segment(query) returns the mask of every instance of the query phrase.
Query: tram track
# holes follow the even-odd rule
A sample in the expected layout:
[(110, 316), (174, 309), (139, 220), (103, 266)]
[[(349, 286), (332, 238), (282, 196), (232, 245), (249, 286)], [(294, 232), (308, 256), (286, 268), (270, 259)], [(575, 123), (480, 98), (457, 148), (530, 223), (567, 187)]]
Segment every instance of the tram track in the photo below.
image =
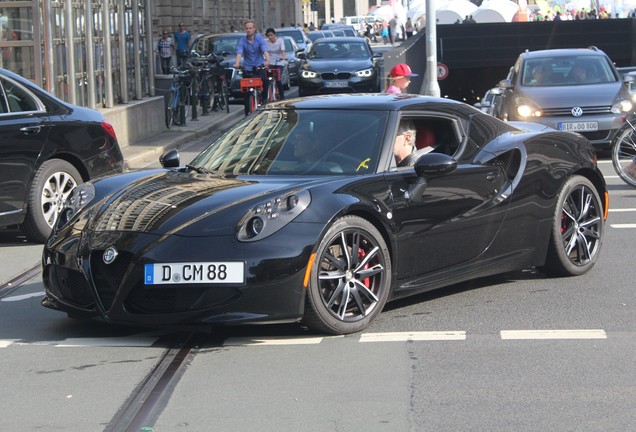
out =
[(20, 286), (34, 277), (40, 274), (41, 270), (41, 266), (38, 262), (38, 264), (24, 271), (9, 281), (1, 285), (0, 286), (0, 299), (8, 296), (18, 289), (20, 288)]

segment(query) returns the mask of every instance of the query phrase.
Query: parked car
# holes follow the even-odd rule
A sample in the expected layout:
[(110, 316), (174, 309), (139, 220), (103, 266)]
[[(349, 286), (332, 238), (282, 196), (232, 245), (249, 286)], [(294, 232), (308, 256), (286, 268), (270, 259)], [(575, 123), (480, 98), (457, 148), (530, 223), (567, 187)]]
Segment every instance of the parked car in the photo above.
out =
[(501, 89), (497, 87), (487, 90), (486, 92), (480, 101), (475, 103), (474, 106), (479, 109), (486, 114), (493, 115), (497, 102), (498, 98), (501, 93)]
[(631, 66), (627, 67), (618, 67), (617, 69), (623, 80), (627, 85), (630, 93), (632, 97), (632, 101), (636, 104), (636, 66)]
[(342, 23), (333, 23), (329, 24), (324, 24), (320, 29), (324, 31), (329, 31), (333, 32), (337, 36), (345, 36), (356, 37), (360, 36), (357, 29), (351, 25), (346, 25)]
[(335, 36), (332, 32), (328, 31), (316, 30), (317, 31), (312, 31), (307, 34), (310, 39), (313, 43), (320, 38), (331, 37)]
[(357, 92), (379, 92), (381, 87), (380, 74), (380, 66), (377, 60), (382, 57), (382, 53), (374, 53), (365, 38), (356, 37), (335, 37), (326, 39), (319, 39), (308, 52), (299, 55), (302, 61), (299, 76), (299, 96), (305, 96), (315, 94)]
[(69, 104), (57, 98), (18, 75), (0, 68), (0, 227), (18, 225), (29, 240), (43, 243), (48, 237), (58, 217), (64, 202), (76, 185), (103, 176), (122, 172), (124, 167), (123, 157), (113, 128), (98, 111)]
[[(283, 38), (285, 45), (285, 54), (288, 61), (287, 65), (288, 81), (287, 89), (289, 85), (296, 84), (298, 80), (298, 74), (300, 66), (300, 60), (297, 56), (297, 52), (301, 50), (300, 49), (293, 39), (288, 36), (280, 36)], [(284, 86), (287, 83), (283, 82)]]
[(498, 114), (503, 120), (516, 120), (537, 122), (559, 130), (577, 132), (587, 137), (597, 149), (608, 149), (614, 136), (623, 123), (623, 117), (634, 110), (628, 90), (609, 57), (602, 51), (594, 47), (584, 49), (565, 49), (545, 50), (522, 53), (516, 61), (510, 78), (500, 82), (499, 86), (503, 90), (500, 98)]
[[(317, 331), (338, 334), (362, 331), (377, 317), (388, 301), (487, 275), (536, 266), (548, 274), (582, 275), (592, 268), (601, 254), (608, 192), (588, 141), (580, 135), (551, 130), (537, 131), (514, 127), (463, 103), (447, 99), (415, 95), (345, 94), (294, 99), (269, 104), (225, 133), (187, 165), (182, 167), (176, 149), (162, 156), (163, 169), (133, 172), (77, 187), (43, 252), (44, 306), (78, 317), (99, 316), (108, 322), (150, 326), (223, 325), (300, 322)], [(416, 133), (416, 150), (408, 163), (402, 167), (394, 157), (396, 137), (405, 122)]]
[(280, 28), (276, 28), (275, 31), (277, 36), (288, 36), (292, 38), (296, 43), (299, 49), (307, 51), (306, 50), (311, 47), (312, 43), (311, 39), (307, 35), (305, 31), (298, 27), (284, 27)]
[[(230, 100), (244, 99), (240, 87), (240, 81), (243, 77), (241, 71), (235, 69), (234, 65), (236, 58), (236, 48), (240, 39), (245, 35), (241, 33), (226, 33), (224, 34), (213, 34), (201, 35), (195, 38), (191, 46), (190, 53), (192, 58), (196, 58), (213, 53), (223, 59), (221, 64), (226, 70), (226, 77), (229, 81), (230, 87)], [(285, 87), (289, 89), (290, 81), (290, 77), (287, 65), (284, 65), (281, 80)], [(297, 70), (298, 66), (296, 62), (291, 65)], [(286, 41), (286, 51), (288, 46)], [(294, 49), (291, 45), (289, 49)]]

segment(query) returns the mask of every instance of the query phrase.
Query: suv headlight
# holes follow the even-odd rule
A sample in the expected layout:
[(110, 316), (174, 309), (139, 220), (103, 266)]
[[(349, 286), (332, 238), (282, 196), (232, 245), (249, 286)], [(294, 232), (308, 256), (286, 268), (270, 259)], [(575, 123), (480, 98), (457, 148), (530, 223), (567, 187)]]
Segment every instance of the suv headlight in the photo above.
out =
[(634, 106), (632, 102), (630, 100), (626, 99), (618, 102), (613, 105), (611, 109), (611, 112), (617, 114), (621, 114), (625, 113), (630, 112), (632, 111)]
[(239, 241), (248, 242), (258, 241), (271, 235), (281, 229), (303, 212), (311, 202), (311, 194), (306, 190), (301, 190), (288, 193), (260, 203), (248, 211), (241, 219), (237, 227), (238, 231), (237, 237)]
[(304, 78), (309, 78), (307, 79), (316, 78), (318, 74), (317, 73), (310, 70), (302, 70), (301, 75)]
[(525, 118), (530, 117), (541, 117), (543, 113), (540, 109), (533, 105), (529, 104), (522, 104), (517, 107), (517, 111), (518, 115)]
[(371, 77), (373, 74), (373, 69), (371, 68), (363, 70), (359, 71), (358, 70), (355, 74), (359, 77)]

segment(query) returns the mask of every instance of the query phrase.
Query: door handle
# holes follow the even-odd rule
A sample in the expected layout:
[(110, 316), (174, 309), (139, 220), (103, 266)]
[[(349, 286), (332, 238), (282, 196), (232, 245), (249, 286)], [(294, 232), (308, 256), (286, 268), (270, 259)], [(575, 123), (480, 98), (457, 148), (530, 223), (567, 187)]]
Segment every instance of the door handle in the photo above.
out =
[(40, 132), (41, 128), (41, 126), (26, 126), (28, 127), (24, 127), (20, 128), (20, 130), (23, 134), (28, 135), (34, 135)]

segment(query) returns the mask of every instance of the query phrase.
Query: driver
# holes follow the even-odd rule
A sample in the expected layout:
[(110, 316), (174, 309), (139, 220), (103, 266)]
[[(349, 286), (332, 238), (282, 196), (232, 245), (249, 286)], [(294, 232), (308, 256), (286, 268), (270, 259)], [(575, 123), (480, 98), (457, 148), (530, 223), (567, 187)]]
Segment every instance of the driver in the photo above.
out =
[(410, 160), (415, 147), (416, 131), (414, 124), (412, 120), (401, 121), (394, 143), (394, 154), (397, 166), (408, 166), (411, 161)]

